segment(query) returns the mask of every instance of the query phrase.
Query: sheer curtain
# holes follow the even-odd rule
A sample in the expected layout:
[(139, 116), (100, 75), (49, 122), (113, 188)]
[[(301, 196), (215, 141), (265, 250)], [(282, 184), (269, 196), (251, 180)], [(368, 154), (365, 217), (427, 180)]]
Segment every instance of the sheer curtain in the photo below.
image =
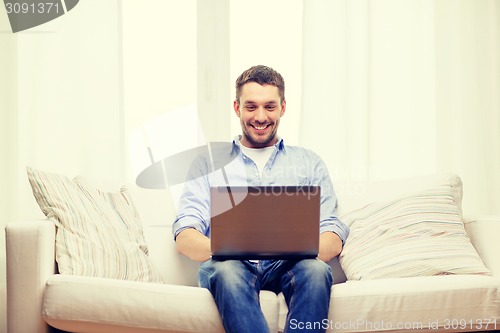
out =
[(464, 214), (491, 214), (500, 212), (497, 202), (500, 196), (500, 174), (497, 167), (500, 156), (499, 118), (500, 110), (500, 63), (498, 38), (500, 33), (500, 4), (493, 0), (434, 1), (430, 0), (355, 0), (343, 1), (313, 0), (303, 2), (302, 115), (299, 130), (301, 144), (312, 148), (322, 155), (332, 167), (331, 173), (337, 182), (365, 180), (380, 180), (445, 172), (454, 172), (460, 175), (464, 183)]

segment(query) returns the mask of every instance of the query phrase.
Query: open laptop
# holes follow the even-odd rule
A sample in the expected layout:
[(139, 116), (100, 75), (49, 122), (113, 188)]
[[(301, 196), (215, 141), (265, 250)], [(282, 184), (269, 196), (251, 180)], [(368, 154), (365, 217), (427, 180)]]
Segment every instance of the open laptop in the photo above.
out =
[(223, 186), (211, 188), (211, 246), (212, 258), (216, 260), (239, 259), (300, 259), (317, 257), (319, 246), (320, 201), (320, 186), (279, 186), (247, 187)]

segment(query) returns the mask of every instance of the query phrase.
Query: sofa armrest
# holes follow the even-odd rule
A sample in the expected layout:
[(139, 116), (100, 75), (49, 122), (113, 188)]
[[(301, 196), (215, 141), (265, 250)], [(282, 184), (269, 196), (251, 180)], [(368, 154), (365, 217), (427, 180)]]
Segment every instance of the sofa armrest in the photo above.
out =
[(491, 216), (487, 217), (478, 217), (480, 218), (470, 217), (464, 218), (464, 224), (468, 235), (472, 243), (486, 266), (495, 277), (500, 277), (500, 260), (498, 260), (498, 253), (500, 253), (500, 216)]
[(5, 229), (6, 235), (7, 288), (7, 325), (9, 333), (23, 333), (27, 332), (40, 333), (48, 333), (48, 327), (42, 316), (42, 306), (43, 292), (48, 278), (55, 273), (55, 225), (49, 220), (38, 220), (34, 221), (26, 221), (8, 224)]

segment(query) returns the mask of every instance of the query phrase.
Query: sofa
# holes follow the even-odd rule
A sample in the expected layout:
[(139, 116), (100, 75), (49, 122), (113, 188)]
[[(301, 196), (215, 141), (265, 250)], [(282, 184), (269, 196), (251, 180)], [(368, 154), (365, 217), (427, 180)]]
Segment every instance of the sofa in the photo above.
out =
[[(339, 201), (338, 214), (351, 223), (352, 246), (347, 243), (341, 256), (330, 261), (334, 276), (328, 320), (319, 324), (330, 332), (463, 332), (500, 330), (500, 217), (468, 217), (461, 212), (462, 186), (459, 177), (451, 175), (434, 175), (422, 177), (381, 182), (356, 182), (336, 183), (335, 187)], [(149, 257), (161, 276), (162, 284), (82, 275), (60, 274), (55, 249), (57, 227), (52, 218), (8, 223), (6, 228), (8, 333), (74, 332), (168, 333), (191, 332), (224, 332), (218, 311), (210, 293), (197, 285), (198, 264), (177, 253), (171, 231), (171, 224), (175, 215), (174, 190), (149, 190), (127, 185), (141, 219)], [(479, 258), (479, 271), (459, 271), (465, 267), (446, 267), (433, 271), (419, 261), (412, 261), (418, 249), (409, 252), (410, 262), (404, 264), (398, 273), (395, 268), (399, 263), (384, 264), (376, 261), (380, 254), (372, 258), (370, 254), (380, 251), (390, 252), (391, 259), (407, 250), (404, 245), (399, 250), (390, 247), (402, 237), (384, 240), (375, 250), (368, 249), (355, 259), (348, 256), (371, 241), (393, 236), (394, 225), (365, 239), (360, 236), (364, 231), (378, 230), (372, 224), (383, 225), (386, 221), (383, 214), (399, 214), (406, 203), (399, 199), (410, 193), (424, 193), (436, 202), (443, 197), (433, 192), (429, 195), (424, 190), (443, 184), (454, 191), (452, 203), (457, 207), (460, 219), (453, 226), (463, 230), (465, 234), (459, 241), (470, 241), (472, 249)], [(271, 332), (283, 332), (287, 309), (283, 296), (261, 290), (260, 303)], [(451, 254), (451, 258), (433, 258), (446, 265), (458, 259)], [(115, 186), (98, 181), (92, 185), (110, 189)], [(305, 328), (319, 323), (295, 323), (296, 328)], [(420, 213), (420, 209), (411, 210), (410, 216)], [(473, 262), (465, 268), (470, 270), (478, 261)], [(446, 231), (440, 231), (434, 238), (442, 236)], [(376, 202), (381, 203), (378, 209), (372, 205)], [(364, 258), (371, 258), (369, 263), (363, 262)], [(487, 272), (480, 270), (483, 263)], [(374, 222), (365, 219), (380, 218)], [(443, 200), (447, 206), (451, 200)], [(365, 268), (379, 267), (370, 271)], [(390, 217), (391, 222), (399, 219)], [(422, 272), (417, 267), (424, 267)]]

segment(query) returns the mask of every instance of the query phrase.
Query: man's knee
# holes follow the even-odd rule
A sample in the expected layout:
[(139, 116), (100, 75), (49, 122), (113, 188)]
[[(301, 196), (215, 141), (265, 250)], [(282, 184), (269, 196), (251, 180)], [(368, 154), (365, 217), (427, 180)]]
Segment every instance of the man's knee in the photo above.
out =
[(232, 286), (236, 286), (245, 283), (245, 276), (249, 275), (244, 273), (248, 269), (243, 262), (236, 260), (231, 260), (221, 261), (211, 260), (202, 264), (199, 275), (200, 279), (200, 285), (207, 288), (211, 285), (216, 284), (222, 284)]
[(333, 284), (333, 280), (331, 268), (328, 264), (318, 259), (307, 259), (299, 262), (296, 267), (297, 269), (301, 270), (300, 275), (304, 275), (304, 280), (310, 283), (325, 283), (330, 285)]

